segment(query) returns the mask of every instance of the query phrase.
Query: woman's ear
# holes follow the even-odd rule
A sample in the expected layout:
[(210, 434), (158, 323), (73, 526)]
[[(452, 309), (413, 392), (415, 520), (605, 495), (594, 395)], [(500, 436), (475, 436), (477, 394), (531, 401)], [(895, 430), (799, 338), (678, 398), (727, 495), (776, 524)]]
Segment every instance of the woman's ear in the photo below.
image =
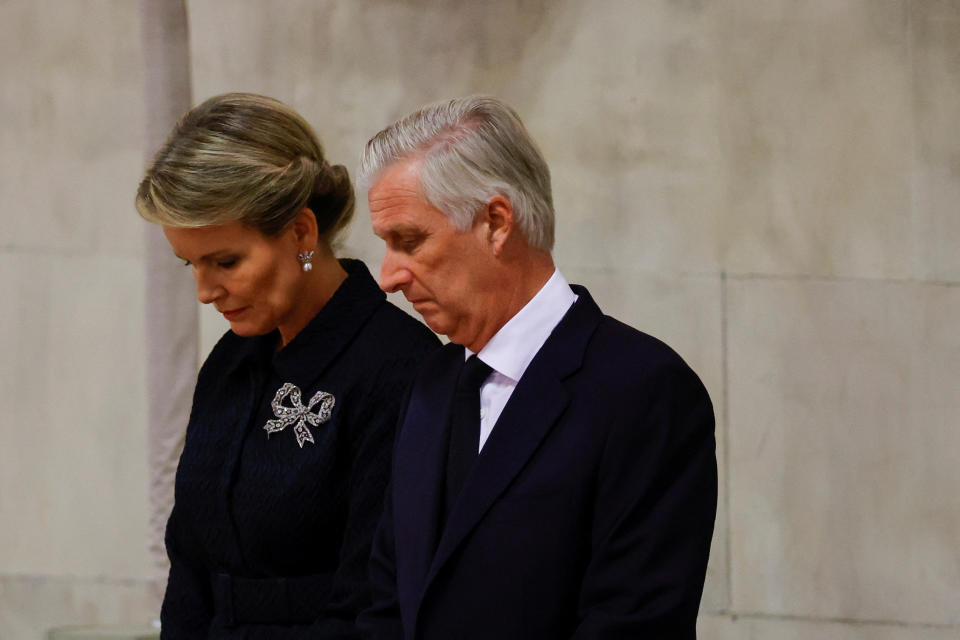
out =
[(496, 195), (488, 201), (484, 215), (487, 226), (487, 241), (491, 244), (495, 256), (500, 256), (507, 242), (513, 233), (515, 224), (514, 217), (514, 211), (510, 202), (507, 198), (501, 195)]
[(312, 250), (317, 246), (319, 239), (319, 235), (316, 217), (313, 211), (309, 207), (304, 207), (298, 213), (294, 219), (292, 226), (294, 237), (298, 247), (302, 251)]

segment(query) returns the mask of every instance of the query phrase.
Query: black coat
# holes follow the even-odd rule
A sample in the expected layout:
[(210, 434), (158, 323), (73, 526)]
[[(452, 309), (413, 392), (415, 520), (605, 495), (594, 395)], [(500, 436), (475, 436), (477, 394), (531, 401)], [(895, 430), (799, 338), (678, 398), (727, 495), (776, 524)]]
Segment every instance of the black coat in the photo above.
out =
[[(349, 275), (318, 315), (285, 348), (275, 353), (278, 333), (243, 339), (229, 331), (216, 345), (200, 371), (175, 486), (175, 505), (167, 526), (166, 541), (171, 567), (161, 615), (163, 639), (212, 638), (354, 638), (355, 616), (370, 600), (366, 569), (371, 539), (382, 507), (397, 414), (406, 389), (423, 357), (440, 343), (426, 327), (387, 302), (362, 262), (342, 261)], [(331, 394), (312, 403), (317, 392)], [(278, 421), (286, 410), (294, 419)], [(295, 411), (298, 403), (311, 414)], [(267, 425), (284, 429), (267, 433)]]
[(428, 358), (416, 379), (399, 423), (391, 490), (373, 547), (371, 570), (375, 604), (358, 619), (366, 636), (377, 639), (438, 640), (525, 640), (598, 639), (689, 640), (695, 637), (695, 623), (704, 580), (717, 501), (714, 419), (710, 399), (696, 374), (668, 346), (601, 313), (585, 289), (574, 287), (579, 297), (529, 365), (495, 425), (444, 524), (440, 519), (449, 412), (458, 371), (464, 362), (463, 348), (450, 344)]

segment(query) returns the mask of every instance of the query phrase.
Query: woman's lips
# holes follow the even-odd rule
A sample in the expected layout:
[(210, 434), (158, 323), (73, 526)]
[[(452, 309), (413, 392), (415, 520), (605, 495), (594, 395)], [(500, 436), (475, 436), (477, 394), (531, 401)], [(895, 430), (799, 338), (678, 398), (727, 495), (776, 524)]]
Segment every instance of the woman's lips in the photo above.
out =
[(245, 311), (249, 307), (245, 307), (227, 311), (222, 311), (223, 316), (229, 321), (231, 321), (235, 319)]

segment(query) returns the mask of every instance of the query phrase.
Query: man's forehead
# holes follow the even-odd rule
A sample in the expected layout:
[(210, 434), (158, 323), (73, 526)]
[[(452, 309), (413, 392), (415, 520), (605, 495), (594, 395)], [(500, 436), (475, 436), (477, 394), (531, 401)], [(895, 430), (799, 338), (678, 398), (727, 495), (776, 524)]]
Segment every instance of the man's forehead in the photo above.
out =
[(383, 190), (401, 189), (419, 192), (419, 175), (422, 162), (414, 160), (399, 160), (383, 168), (373, 181), (369, 190), (370, 195)]
[(382, 173), (369, 189), (368, 196), (369, 207), (372, 215), (393, 209), (404, 208), (424, 202), (419, 187), (417, 175), (409, 170), (405, 165), (396, 165), (389, 167)]
[(368, 194), (370, 215), (375, 233), (381, 236), (388, 233), (394, 234), (440, 227), (450, 224), (448, 217), (428, 202), (421, 192), (414, 176), (414, 180), (409, 179), (409, 174), (385, 175), (372, 186)]
[(435, 211), (425, 203), (411, 197), (394, 196), (370, 201), (370, 215), (374, 233), (381, 238), (412, 233), (418, 233), (442, 223), (445, 218), (442, 213)]
[(447, 217), (441, 212), (428, 206), (424, 206), (388, 208), (377, 212), (371, 211), (372, 226), (374, 234), (383, 239), (398, 237), (428, 234), (434, 234), (448, 228), (455, 231)]
[(375, 216), (382, 213), (394, 212), (412, 207), (425, 202), (418, 192), (399, 187), (386, 187), (378, 188), (374, 186), (367, 195), (371, 214)]

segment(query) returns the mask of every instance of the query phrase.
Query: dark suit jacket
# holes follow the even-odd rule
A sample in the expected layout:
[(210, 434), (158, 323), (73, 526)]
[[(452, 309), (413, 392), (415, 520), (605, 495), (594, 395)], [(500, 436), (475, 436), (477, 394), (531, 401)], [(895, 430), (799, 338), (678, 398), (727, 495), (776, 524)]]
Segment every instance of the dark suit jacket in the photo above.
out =
[(716, 509), (717, 491), (713, 411), (708, 395), (695, 373), (667, 345), (602, 314), (585, 289), (573, 286), (579, 297), (526, 370), (486, 443), (445, 525), (440, 520), (450, 403), (458, 369), (463, 363), (463, 347), (448, 345), (428, 358), (401, 413), (391, 486), (374, 543), (371, 564), (374, 605), (359, 617), (360, 628), (370, 637), (435, 640), (480, 639), (642, 638), (693, 639)]

